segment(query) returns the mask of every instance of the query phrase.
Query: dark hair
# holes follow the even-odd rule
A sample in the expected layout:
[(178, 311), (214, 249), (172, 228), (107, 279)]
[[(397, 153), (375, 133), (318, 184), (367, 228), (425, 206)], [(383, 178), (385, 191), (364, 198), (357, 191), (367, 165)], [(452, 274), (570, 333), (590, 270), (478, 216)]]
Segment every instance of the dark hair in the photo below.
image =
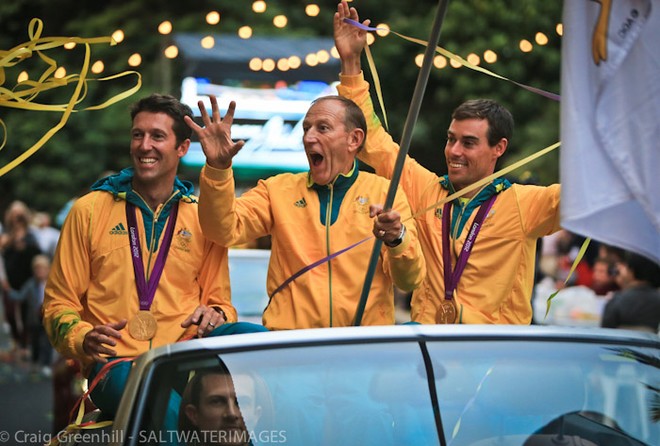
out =
[(340, 102), (344, 107), (345, 113), (344, 120), (344, 124), (347, 130), (350, 131), (357, 128), (362, 130), (364, 133), (364, 138), (358, 150), (358, 151), (362, 149), (366, 140), (367, 130), (367, 126), (365, 117), (359, 106), (353, 100), (337, 95), (331, 95), (327, 96), (323, 96), (316, 99), (312, 102), (311, 106), (324, 101), (332, 100)]
[(641, 255), (631, 252), (624, 252), (623, 263), (629, 268), (636, 279), (642, 281), (647, 282), (654, 287), (660, 287), (660, 265), (657, 263)]
[(504, 107), (495, 101), (488, 99), (475, 99), (464, 102), (455, 109), (452, 114), (452, 119), (459, 121), (469, 119), (486, 119), (488, 122), (488, 129), (487, 136), (489, 145), (494, 147), (502, 138), (506, 138), (510, 142), (513, 134), (514, 121), (510, 112)]
[(192, 138), (192, 129), (188, 126), (184, 120), (184, 115), (193, 118), (193, 113), (190, 107), (182, 103), (174, 97), (170, 95), (153, 94), (143, 98), (132, 105), (130, 109), (131, 119), (133, 120), (137, 114), (144, 111), (154, 113), (164, 113), (171, 117), (174, 121), (173, 128), (177, 141), (178, 146), (186, 139)]
[[(189, 403), (199, 408), (202, 395), (203, 384), (203, 380), (206, 376), (215, 375), (222, 375), (227, 377), (231, 382), (233, 388), (233, 381), (230, 373), (224, 364), (219, 364), (218, 366), (197, 371), (188, 383), (183, 392), (181, 401), (179, 406), (178, 423), (178, 431), (183, 433), (190, 434), (198, 429), (188, 417), (185, 411), (185, 408)], [(198, 443), (192, 434), (187, 442), (188, 445), (197, 445)]]

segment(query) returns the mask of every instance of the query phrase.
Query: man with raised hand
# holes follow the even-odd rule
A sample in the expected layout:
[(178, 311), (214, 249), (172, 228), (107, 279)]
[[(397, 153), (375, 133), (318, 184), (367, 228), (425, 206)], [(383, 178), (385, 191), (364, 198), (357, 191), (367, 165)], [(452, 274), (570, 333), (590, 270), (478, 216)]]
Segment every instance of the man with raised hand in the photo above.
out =
[[(493, 174), (498, 160), (505, 152), (512, 137), (513, 119), (509, 111), (493, 100), (477, 99), (465, 102), (454, 110), (444, 151), (448, 174), (440, 177), (407, 156), (401, 175), (401, 185), (406, 193), (416, 220), (428, 271), (424, 282), (413, 294), (411, 308), (413, 321), (424, 323), (454, 323), (530, 324), (532, 317), (531, 299), (537, 239), (559, 229), (560, 185), (545, 187), (511, 184), (505, 178), (498, 178), (444, 205), (433, 206), (449, 196)], [(388, 178), (392, 176), (399, 148), (382, 126), (375, 112), (369, 94), (369, 84), (364, 80), (360, 57), (366, 43), (366, 32), (343, 19), (359, 20), (358, 12), (341, 1), (334, 17), (335, 44), (341, 59), (339, 94), (355, 101), (366, 115), (368, 134), (364, 149), (357, 157), (374, 168), (377, 174)]]
[(410, 209), (403, 191), (397, 192), (392, 210), (384, 211), (379, 203), (385, 202), (390, 181), (376, 175), (358, 170), (356, 156), (364, 142), (366, 126), (362, 112), (352, 101), (336, 96), (321, 97), (314, 101), (303, 121), (303, 141), (310, 168), (308, 173), (280, 174), (261, 181), (239, 198), (235, 197), (232, 159), (244, 142), (232, 142), (230, 130), (236, 105), (233, 101), (222, 120), (216, 98), (211, 96), (212, 117), (208, 114), (203, 102), (199, 104), (204, 128), (187, 118), (187, 122), (198, 135), (207, 160), (200, 177), (200, 222), (206, 236), (220, 245), (230, 246), (268, 235), (272, 235), (272, 249), (267, 278), (267, 290), (271, 299), (263, 315), (263, 323), (269, 330), (345, 326), (353, 323), (373, 243), (361, 243), (344, 253), (306, 272), (281, 288), (289, 278), (309, 265), (374, 235), (384, 242), (375, 272), (362, 322), (365, 326), (394, 324), (393, 284), (404, 290), (412, 290), (420, 284), (425, 274), (425, 266), (414, 221), (401, 222), (410, 218)]

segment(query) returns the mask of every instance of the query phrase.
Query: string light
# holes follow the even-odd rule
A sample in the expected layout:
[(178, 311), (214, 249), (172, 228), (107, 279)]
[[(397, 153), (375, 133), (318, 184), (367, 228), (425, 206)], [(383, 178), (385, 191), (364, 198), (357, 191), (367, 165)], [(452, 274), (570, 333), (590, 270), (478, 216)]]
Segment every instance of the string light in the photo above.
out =
[(319, 63), (324, 64), (328, 62), (330, 58), (330, 54), (325, 50), (321, 50), (316, 53), (317, 57)]
[(133, 67), (136, 67), (140, 65), (142, 61), (141, 55), (138, 53), (134, 53), (129, 57), (128, 62), (128, 64)]
[(206, 49), (210, 49), (214, 47), (215, 45), (215, 41), (213, 37), (211, 36), (204, 36), (206, 37), (202, 38), (200, 43), (202, 47)]
[(277, 65), (278, 70), (283, 71), (288, 71), (290, 67), (289, 64), (288, 58), (282, 58), (278, 60)]
[(206, 22), (210, 25), (216, 25), (219, 23), (220, 19), (220, 14), (216, 11), (210, 11), (206, 16)]
[(98, 60), (92, 65), (91, 70), (93, 73), (98, 74), (104, 71), (104, 64), (102, 61)]
[(252, 36), (253, 32), (251, 27), (249, 26), (241, 26), (243, 27), (239, 28), (238, 33), (239, 37), (243, 39), (248, 39)]
[[(434, 57), (434, 59), (433, 63), (436, 68), (440, 69), (445, 68), (447, 64), (447, 60), (444, 56), (438, 55)], [(421, 67), (421, 62), (419, 66)]]
[(178, 49), (179, 48), (174, 45), (170, 45), (164, 50), (164, 54), (166, 58), (172, 59), (176, 58), (178, 55)]
[(258, 71), (261, 70), (263, 64), (260, 58), (255, 58), (257, 57), (253, 58), (249, 61), (249, 68), (254, 71)]
[(497, 60), (497, 55), (494, 51), (490, 50), (486, 50), (484, 53), (484, 59), (486, 62), (491, 64), (496, 62)]
[(305, 12), (308, 16), (313, 17), (314, 17), (318, 16), (320, 12), (320, 7), (316, 4), (310, 4), (305, 7)]
[(121, 43), (124, 40), (125, 36), (123, 31), (121, 30), (116, 30), (112, 35), (113, 40), (117, 43)]
[(541, 32), (537, 32), (535, 36), (535, 40), (538, 45), (546, 45), (548, 42), (548, 38), (545, 34)]
[(18, 75), (17, 79), (17, 83), (20, 83), (28, 80), (29, 78), (27, 71), (23, 71)]
[(68, 50), (70, 50), (76, 47), (76, 43), (74, 42), (68, 42), (64, 44), (64, 48)]
[(384, 23), (382, 23), (377, 25), (378, 30), (376, 32), (379, 36), (383, 37), (387, 36), (390, 32), (390, 26)]
[(472, 53), (467, 56), (466, 60), (473, 65), (478, 66), (480, 63), (480, 57), (477, 55), (473, 53)]
[(252, 10), (256, 13), (262, 13), (266, 11), (267, 7), (266, 2), (261, 0), (258, 0), (252, 3)]
[(288, 58), (289, 65), (291, 69), (296, 69), (300, 67), (302, 63), (300, 57), (296, 56), (292, 56)]
[(287, 26), (288, 20), (286, 16), (282, 15), (278, 15), (273, 18), (273, 24), (278, 28), (283, 28)]
[(158, 32), (163, 35), (166, 35), (171, 33), (173, 29), (172, 23), (171, 22), (166, 20), (161, 23), (158, 27)]
[(305, 58), (305, 62), (307, 65), (312, 67), (318, 65), (318, 58), (316, 54), (314, 53), (310, 53), (312, 54), (308, 54)]
[[(55, 71), (54, 76), (54, 77), (60, 79), (65, 77), (66, 75), (66, 70), (64, 67), (60, 67)], [(27, 76), (27, 73), (26, 74)]]
[(524, 39), (522, 39), (519, 44), (519, 47), (521, 51), (527, 53), (532, 51), (533, 49), (533, 45), (528, 40)]
[(276, 65), (275, 61), (273, 59), (267, 58), (268, 59), (264, 59), (262, 67), (263, 71), (267, 72), (271, 72), (275, 69)]
[[(301, 59), (295, 55), (288, 58), (279, 59), (276, 63), (273, 59), (262, 60), (255, 58), (250, 61), (250, 69), (256, 71), (260, 70), (271, 71), (276, 68), (281, 71), (299, 68), (302, 64)], [(315, 54), (308, 54), (305, 58), (305, 64), (311, 66), (326, 63), (332, 58), (339, 59), (337, 48), (333, 46), (330, 51), (320, 50)], [(437, 55), (433, 61), (434, 66), (439, 69), (445, 68), (448, 64), (455, 68), (460, 68), (462, 63)], [(317, 17), (320, 13), (320, 7), (315, 2), (305, 5), (305, 14), (310, 17)], [(483, 59), (484, 63), (495, 64), (498, 60), (498, 55), (490, 49), (483, 52)], [(221, 16), (218, 11), (211, 11), (206, 14), (206, 22), (211, 25), (219, 24)], [(388, 36), (392, 30), (387, 23), (381, 23), (376, 26), (377, 30), (375, 34), (381, 37)], [(267, 2), (262, 0), (257, 0), (252, 3), (252, 10), (256, 13), (264, 13), (267, 9)], [(278, 28), (285, 28), (288, 24), (288, 18), (281, 14), (273, 17), (273, 25)], [(238, 35), (243, 39), (250, 39), (253, 34), (253, 29), (246, 25), (238, 28)], [(533, 52), (533, 42), (523, 38), (519, 43), (519, 49), (525, 53)], [(534, 40), (537, 45), (548, 45), (549, 39), (546, 34), (540, 31), (535, 34)], [(172, 23), (167, 20), (159, 24), (158, 31), (162, 34), (170, 34), (173, 29)], [(205, 36), (200, 43), (203, 48), (209, 49), (215, 47), (215, 39), (211, 36)], [(482, 57), (472, 52), (465, 58), (469, 63), (476, 66), (480, 65)], [(167, 58), (174, 58), (178, 56), (178, 49), (173, 44), (164, 51)], [(141, 65), (141, 56), (136, 52), (129, 59), (129, 65), (134, 66)], [(117, 30), (112, 34), (113, 39), (118, 43), (124, 40), (125, 36), (122, 30)], [(371, 45), (376, 41), (374, 33), (368, 33), (367, 38), (367, 44)], [(418, 54), (415, 58), (415, 64), (420, 68), (423, 61), (423, 54)], [(556, 27), (556, 32), (559, 36), (563, 36), (563, 26), (560, 22)], [(64, 48), (71, 49), (75, 47), (75, 42), (68, 42)]]

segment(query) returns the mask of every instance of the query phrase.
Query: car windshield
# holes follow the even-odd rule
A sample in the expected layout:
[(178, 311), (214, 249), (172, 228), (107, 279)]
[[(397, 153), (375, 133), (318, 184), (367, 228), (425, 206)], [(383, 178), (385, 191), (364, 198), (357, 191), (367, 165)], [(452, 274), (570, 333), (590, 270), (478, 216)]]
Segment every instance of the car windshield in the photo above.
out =
[[(660, 445), (659, 423), (660, 411), (660, 369), (657, 349), (565, 341), (455, 340), (424, 341), (368, 342), (274, 348), (232, 352), (202, 350), (157, 360), (146, 382), (149, 389), (138, 404), (138, 422), (132, 427), (139, 444), (207, 444), (245, 437), (254, 445), (281, 443), (292, 445), (543, 445), (547, 444)], [(220, 392), (220, 386), (229, 394), (222, 406), (205, 406), (205, 396)], [(238, 402), (232, 417), (228, 399)]]

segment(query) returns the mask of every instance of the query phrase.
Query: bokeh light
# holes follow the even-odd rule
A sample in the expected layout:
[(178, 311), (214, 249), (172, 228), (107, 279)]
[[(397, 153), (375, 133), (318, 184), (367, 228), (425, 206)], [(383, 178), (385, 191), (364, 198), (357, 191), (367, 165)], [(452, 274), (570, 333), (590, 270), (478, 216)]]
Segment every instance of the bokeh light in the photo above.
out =
[(163, 35), (166, 35), (171, 33), (173, 29), (173, 26), (171, 22), (166, 20), (161, 23), (158, 27), (158, 32)]
[(206, 22), (211, 25), (217, 25), (220, 21), (220, 16), (219, 12), (215, 11), (210, 11), (206, 16)]

